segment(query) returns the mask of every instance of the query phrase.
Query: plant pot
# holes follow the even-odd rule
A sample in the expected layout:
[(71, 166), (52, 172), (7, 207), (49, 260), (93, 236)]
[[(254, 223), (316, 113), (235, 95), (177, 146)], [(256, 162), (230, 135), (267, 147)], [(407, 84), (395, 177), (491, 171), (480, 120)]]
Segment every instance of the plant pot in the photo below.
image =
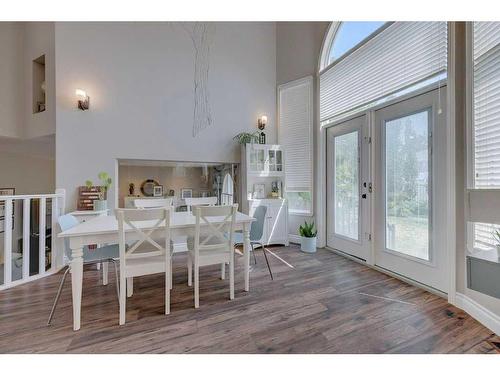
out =
[(316, 251), (316, 237), (302, 237), (301, 235), (301, 251), (308, 253), (315, 253)]
[(94, 211), (102, 211), (107, 210), (107, 200), (94, 200), (93, 205)]

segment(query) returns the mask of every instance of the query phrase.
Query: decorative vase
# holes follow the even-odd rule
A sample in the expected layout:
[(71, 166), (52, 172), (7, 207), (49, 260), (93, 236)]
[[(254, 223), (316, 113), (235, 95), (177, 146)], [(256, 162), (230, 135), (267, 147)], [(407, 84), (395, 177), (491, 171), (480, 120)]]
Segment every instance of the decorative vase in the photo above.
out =
[(107, 200), (94, 200), (93, 205), (94, 211), (102, 211), (107, 210)]
[(316, 251), (316, 237), (302, 237), (301, 235), (301, 250), (302, 252), (311, 253), (315, 253)]

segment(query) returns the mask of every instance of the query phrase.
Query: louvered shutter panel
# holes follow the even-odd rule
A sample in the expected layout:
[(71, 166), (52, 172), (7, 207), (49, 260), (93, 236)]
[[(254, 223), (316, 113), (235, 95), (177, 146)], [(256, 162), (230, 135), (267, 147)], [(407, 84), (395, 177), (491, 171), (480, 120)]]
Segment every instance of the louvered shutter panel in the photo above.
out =
[[(472, 35), (473, 55), (473, 116), (474, 138), (474, 156), (475, 188), (500, 188), (500, 22), (474, 22)], [(492, 232), (500, 226), (491, 224), (475, 224), (475, 248), (490, 248), (494, 243)]]
[(406, 88), (445, 71), (447, 67), (447, 22), (395, 22), (368, 41), (363, 45), (322, 72), (320, 76), (320, 121), (325, 121), (341, 114), (364, 106), (374, 101)]
[(284, 147), (285, 155), (285, 170), (286, 176), (285, 187), (287, 192), (312, 192), (312, 183), (313, 173), (312, 169), (313, 141), (312, 137), (313, 115), (313, 109), (312, 105), (313, 95), (313, 82), (312, 77), (308, 77), (280, 86), (278, 91), (279, 99), (279, 143)]

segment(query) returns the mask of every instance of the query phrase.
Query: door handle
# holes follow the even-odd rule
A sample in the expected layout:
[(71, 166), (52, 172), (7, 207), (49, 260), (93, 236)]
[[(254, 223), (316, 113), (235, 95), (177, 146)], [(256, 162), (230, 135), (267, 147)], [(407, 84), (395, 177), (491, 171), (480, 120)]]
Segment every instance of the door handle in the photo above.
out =
[(367, 198), (367, 194), (365, 192), (363, 195), (362, 193), (362, 198), (365, 199)]

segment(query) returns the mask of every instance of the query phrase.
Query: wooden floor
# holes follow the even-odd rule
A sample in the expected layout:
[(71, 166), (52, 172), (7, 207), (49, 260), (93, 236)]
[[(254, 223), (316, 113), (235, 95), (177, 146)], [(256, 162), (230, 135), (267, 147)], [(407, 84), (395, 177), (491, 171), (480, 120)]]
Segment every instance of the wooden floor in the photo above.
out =
[(309, 255), (299, 252), (297, 246), (272, 248), (273, 252), (289, 265), (275, 257), (269, 257), (276, 279), (271, 282), (261, 251), (257, 251), (257, 265), (253, 266), (251, 274), (251, 291), (247, 294), (243, 289), (242, 258), (237, 256), (236, 299), (230, 302), (227, 282), (219, 279), (219, 267), (205, 267), (201, 273), (200, 309), (193, 309), (193, 292), (186, 284), (185, 254), (175, 254), (171, 315), (164, 316), (163, 277), (156, 275), (136, 279), (134, 295), (127, 300), (127, 324), (121, 328), (118, 324), (118, 307), (113, 273), (107, 286), (100, 285), (99, 271), (85, 271), (82, 310), (82, 329), (78, 332), (72, 332), (71, 289), (68, 279), (52, 325), (47, 328), (46, 321), (61, 275), (56, 275), (0, 293), (0, 353), (326, 353), (492, 353), (496, 351), (490, 341), (498, 341), (498, 337), (465, 313), (449, 304), (441, 298), (325, 250)]

